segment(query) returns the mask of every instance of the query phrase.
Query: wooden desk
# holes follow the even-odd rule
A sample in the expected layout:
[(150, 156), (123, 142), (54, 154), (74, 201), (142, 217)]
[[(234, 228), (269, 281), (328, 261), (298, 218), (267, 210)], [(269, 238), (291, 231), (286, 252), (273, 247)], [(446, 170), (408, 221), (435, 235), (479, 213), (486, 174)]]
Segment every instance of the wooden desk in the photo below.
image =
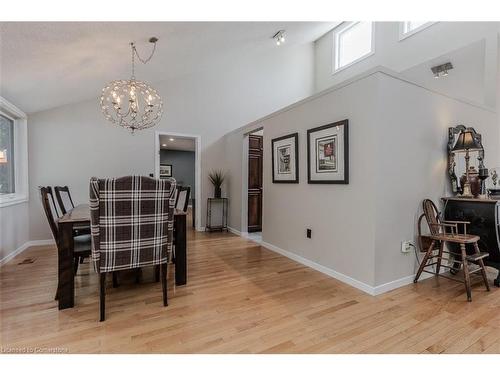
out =
[[(73, 261), (74, 242), (73, 239), (73, 228), (78, 225), (90, 225), (90, 211), (88, 203), (77, 206), (60, 218), (58, 222), (59, 226), (58, 253), (58, 282), (59, 288), (58, 301), (60, 310), (74, 307), (74, 284)], [(175, 209), (174, 218), (175, 253), (176, 257), (175, 266), (175, 275), (176, 285), (184, 285), (187, 281), (187, 260), (186, 237), (186, 213), (182, 211)]]

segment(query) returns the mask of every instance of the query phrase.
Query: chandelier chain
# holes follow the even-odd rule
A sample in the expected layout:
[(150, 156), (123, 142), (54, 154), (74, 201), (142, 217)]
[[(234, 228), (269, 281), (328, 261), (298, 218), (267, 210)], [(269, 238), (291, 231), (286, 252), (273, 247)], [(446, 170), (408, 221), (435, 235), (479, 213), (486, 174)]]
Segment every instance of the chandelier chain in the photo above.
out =
[(135, 80), (135, 58), (134, 60), (135, 55), (134, 50), (135, 52), (135, 46), (133, 42), (131, 44), (131, 52), (132, 68), (132, 72), (131, 79), (134, 80)]
[(134, 42), (131, 43), (132, 61), (132, 78), (135, 78), (135, 56), (137, 56), (138, 60), (144, 64), (148, 63), (152, 58), (155, 52), (156, 48), (156, 41), (153, 42), (153, 48), (151, 53), (148, 58), (144, 59), (141, 58), (138, 52)]

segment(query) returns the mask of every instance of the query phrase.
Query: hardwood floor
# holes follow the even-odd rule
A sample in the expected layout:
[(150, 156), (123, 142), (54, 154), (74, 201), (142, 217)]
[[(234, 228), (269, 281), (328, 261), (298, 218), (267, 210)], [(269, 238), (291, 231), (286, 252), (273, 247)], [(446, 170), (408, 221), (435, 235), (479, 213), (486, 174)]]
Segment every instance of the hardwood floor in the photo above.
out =
[(429, 279), (377, 297), (373, 297), (239, 237), (229, 234), (189, 232), (188, 243), (189, 274), (188, 285), (176, 289), (171, 271), (169, 275), (169, 307), (162, 307), (161, 283), (154, 283), (153, 273), (145, 270), (142, 284), (134, 284), (134, 275), (120, 278), (120, 287), (113, 289), (109, 279), (107, 290), (107, 321), (98, 323), (98, 278), (88, 262), (80, 266), (76, 280), (76, 308), (59, 311), (54, 298), (56, 287), (56, 252), (53, 246), (30, 248), (0, 269), (1, 339), (2, 352), (22, 348), (43, 352), (51, 350), (73, 353), (384, 353), (500, 353), (500, 289), (493, 287), (489, 294), (479, 282), (473, 285), (473, 303), (467, 303), (463, 285), (443, 279)]

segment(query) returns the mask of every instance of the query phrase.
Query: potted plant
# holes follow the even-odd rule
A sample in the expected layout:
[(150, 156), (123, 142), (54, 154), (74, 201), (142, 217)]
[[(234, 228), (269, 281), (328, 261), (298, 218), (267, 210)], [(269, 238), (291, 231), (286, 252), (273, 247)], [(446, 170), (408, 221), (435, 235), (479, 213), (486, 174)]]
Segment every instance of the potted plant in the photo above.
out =
[(221, 198), (221, 187), (225, 179), (225, 176), (223, 170), (212, 170), (209, 174), (209, 179), (214, 186), (214, 197), (217, 198)]

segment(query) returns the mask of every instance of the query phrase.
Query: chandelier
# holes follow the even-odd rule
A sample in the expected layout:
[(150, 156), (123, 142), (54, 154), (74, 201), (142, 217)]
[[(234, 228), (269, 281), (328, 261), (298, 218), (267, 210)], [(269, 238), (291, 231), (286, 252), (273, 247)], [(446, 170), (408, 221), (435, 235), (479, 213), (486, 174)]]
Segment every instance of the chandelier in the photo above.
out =
[(100, 104), (102, 112), (107, 120), (113, 123), (128, 129), (133, 133), (137, 130), (149, 128), (157, 124), (161, 120), (163, 103), (161, 98), (157, 91), (147, 83), (135, 79), (135, 55), (144, 64), (150, 61), (155, 51), (156, 47), (157, 38), (153, 37), (148, 41), (154, 44), (153, 49), (150, 55), (147, 59), (141, 59), (134, 43), (130, 43), (132, 58), (132, 72), (130, 80), (117, 80), (109, 82), (102, 90)]

